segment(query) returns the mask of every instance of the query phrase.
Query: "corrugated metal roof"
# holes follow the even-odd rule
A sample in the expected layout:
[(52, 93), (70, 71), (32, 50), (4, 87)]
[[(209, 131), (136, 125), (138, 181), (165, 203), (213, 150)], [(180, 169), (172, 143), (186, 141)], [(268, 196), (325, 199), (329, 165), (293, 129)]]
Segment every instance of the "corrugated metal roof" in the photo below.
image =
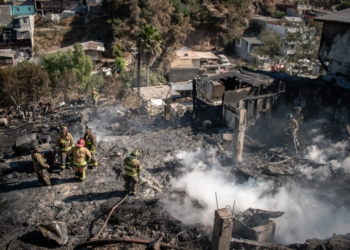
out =
[(176, 56), (181, 59), (200, 59), (193, 51), (187, 50), (188, 51), (184, 50), (178, 50), (176, 51), (175, 52)]
[(328, 14), (324, 16), (314, 18), (315, 21), (324, 22), (331, 22), (346, 23), (350, 23), (350, 8), (343, 10)]
[[(180, 98), (182, 97), (179, 93), (172, 89), (167, 85), (160, 85), (158, 86), (141, 87), (140, 89), (140, 93), (142, 98), (146, 100), (160, 99), (175, 98)], [(135, 91), (137, 91), (137, 88), (134, 88)]]
[(13, 58), (14, 56), (14, 54), (10, 53), (0, 53), (0, 57)]
[(270, 17), (263, 16), (257, 15), (259, 16), (252, 16), (252, 18), (250, 19), (255, 20), (262, 20), (268, 22), (277, 22), (282, 20)]
[(30, 30), (30, 28), (28, 27), (24, 27), (22, 28), (16, 28), (12, 29), (15, 30), (19, 32), (31, 31)]
[(204, 59), (218, 59), (220, 58), (213, 53), (211, 52), (210, 51), (206, 52), (193, 51), (199, 58)]
[(303, 22), (303, 19), (299, 17), (285, 17), (283, 18), (289, 22)]
[(191, 59), (187, 60), (176, 59), (172, 62), (171, 63), (171, 68), (194, 68), (194, 66)]
[[(83, 47), (84, 50), (90, 50), (105, 51), (105, 47), (104, 47), (103, 43), (91, 41), (86, 42), (82, 43), (81, 43)], [(64, 52), (70, 50), (74, 51), (74, 46), (72, 45), (70, 46), (69, 46), (61, 48), (55, 50), (47, 51), (43, 52), (43, 54), (50, 53), (58, 52), (59, 51)], [(96, 48), (97, 49), (92, 49), (92, 48)]]
[(188, 82), (187, 80), (186, 82), (182, 82), (170, 83), (171, 84), (171, 88), (176, 91), (184, 91), (193, 90), (193, 85), (192, 81)]
[(241, 38), (251, 44), (262, 44), (262, 42), (256, 37), (243, 37)]
[(236, 78), (243, 82), (250, 84), (252, 86), (259, 86), (261, 85), (268, 86), (273, 83), (274, 79), (274, 78), (258, 73), (247, 71), (241, 69), (238, 71), (232, 71), (225, 73), (218, 74), (212, 75), (203, 75), (203, 76), (200, 80), (202, 83), (212, 81), (216, 81), (222, 79), (232, 78)]

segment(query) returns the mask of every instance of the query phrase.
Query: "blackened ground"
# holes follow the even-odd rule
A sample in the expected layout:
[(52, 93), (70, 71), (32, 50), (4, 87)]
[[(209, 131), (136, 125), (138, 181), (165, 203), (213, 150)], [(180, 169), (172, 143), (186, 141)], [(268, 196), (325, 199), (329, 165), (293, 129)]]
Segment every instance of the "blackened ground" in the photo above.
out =
[[(101, 239), (120, 238), (125, 237), (152, 240), (163, 234), (165, 235), (164, 243), (174, 242), (173, 237), (187, 228), (180, 222), (171, 217), (160, 201), (169, 184), (170, 178), (181, 174), (178, 170), (181, 165), (176, 161), (165, 161), (164, 159), (168, 154), (178, 151), (194, 151), (199, 148), (210, 149), (214, 147), (204, 136), (208, 136), (222, 145), (228, 156), (217, 153), (216, 158), (228, 171), (229, 177), (237, 178), (244, 182), (249, 177), (258, 177), (273, 181), (277, 187), (294, 183), (305, 187), (318, 188), (319, 194), (327, 202), (333, 202), (341, 206), (349, 206), (349, 177), (336, 172), (332, 178), (310, 182), (304, 175), (270, 175), (264, 167), (271, 156), (270, 147), (280, 146), (283, 128), (272, 126), (257, 125), (248, 130), (243, 165), (233, 165), (232, 154), (232, 142), (224, 141), (222, 135), (231, 131), (219, 125), (219, 120), (213, 120), (205, 116), (200, 117), (192, 123), (190, 114), (178, 121), (166, 121), (160, 117), (152, 117), (140, 115), (121, 106), (107, 106), (98, 109), (97, 113), (92, 110), (68, 110), (68, 115), (64, 119), (58, 118), (36, 127), (28, 124), (13, 130), (2, 130), (1, 139), (9, 145), (3, 148), (3, 156), (0, 166), (2, 170), (0, 189), (0, 249), (8, 247), (12, 249), (70, 249), (94, 236), (100, 229), (106, 218), (106, 211), (121, 200), (123, 196), (123, 159), (135, 148), (141, 149), (140, 160), (144, 169), (141, 177), (138, 196), (128, 198), (115, 212), (100, 237)], [(73, 179), (73, 169), (60, 173), (57, 166), (49, 170), (53, 187), (37, 187), (37, 182), (29, 156), (20, 156), (8, 149), (14, 144), (16, 137), (33, 131), (45, 129), (52, 132), (52, 138), (56, 137), (60, 124), (66, 124), (76, 140), (83, 135), (85, 123), (72, 122), (76, 111), (89, 113), (87, 123), (91, 126), (98, 139), (98, 156), (99, 166), (96, 170), (89, 167), (85, 182), (79, 182)], [(191, 229), (180, 235), (177, 240), (177, 245), (191, 249), (209, 249), (210, 232), (195, 224)], [(55, 220), (65, 222), (69, 233), (69, 240), (67, 245), (59, 247), (56, 243), (46, 240), (37, 229), (37, 224), (45, 224)], [(308, 249), (315, 249), (326, 243), (333, 247), (324, 249), (348, 249), (341, 246), (349, 246), (349, 239), (344, 237), (337, 241), (338, 247), (326, 240), (312, 243)], [(120, 249), (145, 249), (144, 246), (119, 244)], [(282, 170), (293, 169), (294, 161), (278, 166)], [(304, 244), (290, 246), (290, 249), (306, 249)], [(337, 197), (330, 196), (329, 188), (338, 193)], [(275, 123), (283, 124), (283, 117)], [(328, 136), (333, 138), (333, 134), (327, 130)], [(121, 153), (121, 157), (116, 156), (117, 151)], [(334, 182), (342, 183), (335, 187)], [(117, 249), (112, 247), (99, 249)], [(307, 139), (303, 144), (308, 145)], [(327, 123), (318, 126), (324, 127)], [(239, 171), (243, 168), (246, 172)], [(293, 154), (293, 149), (289, 153)]]

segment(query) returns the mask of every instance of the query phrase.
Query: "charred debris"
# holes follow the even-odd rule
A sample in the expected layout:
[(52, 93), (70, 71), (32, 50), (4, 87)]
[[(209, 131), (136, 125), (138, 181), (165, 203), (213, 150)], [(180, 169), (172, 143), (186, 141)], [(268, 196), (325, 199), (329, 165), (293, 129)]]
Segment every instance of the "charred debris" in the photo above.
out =
[[(350, 194), (347, 188), (350, 179), (343, 169), (330, 167), (328, 159), (322, 162), (306, 157), (309, 146), (327, 147), (322, 141), (312, 139), (321, 136), (329, 143), (344, 143), (343, 152), (348, 152), (348, 142), (349, 91), (327, 81), (287, 77), (283, 74), (243, 70), (214, 75), (204, 75), (193, 80), (193, 108), (170, 120), (166, 118), (166, 112), (172, 109), (167, 105), (163, 111), (152, 115), (128, 108), (121, 103), (101, 99), (96, 109), (87, 100), (77, 99), (70, 103), (35, 105), (27, 110), (6, 109), (2, 112), (0, 137), (2, 142), (0, 170), (1, 174), (0, 194), (1, 212), (0, 249), (87, 249), (90, 245), (96, 249), (190, 249), (318, 249), (346, 249), (350, 244), (350, 235), (331, 235), (325, 240), (312, 239), (304, 243), (281, 245), (284, 235), (278, 235), (279, 222), (284, 221), (285, 211), (270, 211), (248, 207), (238, 211), (234, 206), (212, 210), (213, 224), (209, 227), (198, 222), (186, 223), (172, 214), (169, 204), (182, 203), (186, 201), (187, 191), (170, 188), (183, 173), (183, 162), (178, 153), (204, 151), (203, 161), (206, 166), (219, 165), (227, 180), (234, 181), (238, 185), (255, 179), (273, 184), (272, 194), (277, 188), (294, 186), (313, 189), (322, 202), (338, 208), (350, 206)], [(98, 169), (88, 169), (86, 182), (74, 182), (72, 171), (59, 172), (52, 146), (62, 124), (67, 125), (75, 140), (82, 136), (85, 123), (89, 125), (97, 136), (99, 164)], [(140, 160), (144, 168), (140, 183), (140, 196), (135, 198), (123, 195), (123, 159), (135, 147), (141, 151)], [(293, 146), (285, 148), (282, 144), (285, 116), (292, 111), (295, 105), (302, 106), (305, 117), (305, 123), (299, 135), (303, 147), (297, 157)], [(53, 187), (37, 187), (30, 158), (30, 148), (33, 143), (39, 143), (47, 162), (54, 167), (49, 170)], [(328, 168), (330, 176), (321, 179), (317, 170), (312, 174), (312, 182), (305, 172), (306, 167), (310, 169)], [(206, 205), (202, 201), (190, 198), (195, 209), (204, 209)], [(233, 197), (228, 203), (241, 203)], [(331, 156), (347, 158), (346, 154)], [(215, 200), (215, 193), (207, 193)], [(277, 223), (269, 218), (279, 218)]]

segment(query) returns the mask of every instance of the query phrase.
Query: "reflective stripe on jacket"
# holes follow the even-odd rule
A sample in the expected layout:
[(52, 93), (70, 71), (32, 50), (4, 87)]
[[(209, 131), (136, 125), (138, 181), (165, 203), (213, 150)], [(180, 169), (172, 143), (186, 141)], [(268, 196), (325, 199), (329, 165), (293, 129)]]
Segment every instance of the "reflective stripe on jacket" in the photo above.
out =
[(83, 147), (76, 147), (78, 146), (74, 147), (70, 150), (69, 149), (68, 155), (69, 157), (73, 156), (73, 164), (77, 166), (84, 166), (87, 164), (86, 159), (90, 160), (91, 158), (91, 154), (87, 148)]
[(74, 146), (74, 140), (72, 136), (68, 131), (66, 135), (63, 135), (62, 133), (57, 136), (56, 141), (56, 146), (59, 146), (60, 150), (64, 152), (69, 151), (72, 147), (73, 144)]
[(126, 157), (124, 161), (124, 170), (126, 175), (129, 176), (135, 176), (139, 175), (139, 173), (142, 169), (142, 168), (139, 161), (136, 159), (132, 157)]
[(47, 167), (48, 165), (44, 162), (44, 158), (43, 157), (40, 153), (37, 152), (32, 154), (32, 159), (35, 172), (40, 172), (44, 171)]

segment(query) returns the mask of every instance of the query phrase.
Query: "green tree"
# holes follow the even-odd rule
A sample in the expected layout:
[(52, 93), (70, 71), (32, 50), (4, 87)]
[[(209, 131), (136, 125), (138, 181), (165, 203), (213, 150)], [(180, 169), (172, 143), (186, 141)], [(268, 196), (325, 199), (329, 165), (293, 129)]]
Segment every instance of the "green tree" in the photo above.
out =
[[(284, 46), (287, 50), (287, 54), (283, 60), (284, 64), (289, 64), (292, 66), (288, 68), (294, 67), (297, 72), (296, 74), (303, 70), (308, 71), (311, 66), (312, 62), (317, 60), (318, 45), (315, 37), (317, 33), (317, 29), (313, 26), (298, 26), (289, 30), (284, 40)], [(305, 59), (309, 60), (311, 62), (307, 64)]]
[(117, 37), (123, 34), (123, 22), (118, 18), (114, 18), (116, 19), (109, 19), (108, 18), (107, 23), (109, 26), (110, 30), (114, 37)]
[[(81, 91), (86, 91), (86, 85), (90, 79), (90, 74), (93, 68), (92, 58), (84, 53), (83, 47), (80, 43), (74, 44), (74, 51), (69, 50), (66, 52), (61, 52), (61, 51), (53, 53), (45, 54), (41, 56), (40, 64), (42, 68), (47, 71), (50, 77), (52, 88), (57, 91), (62, 91), (62, 81), (68, 76), (70, 83), (73, 79), (79, 83), (76, 87)], [(74, 77), (70, 76), (70, 74), (74, 74)]]
[(111, 49), (111, 56), (114, 58), (119, 57), (123, 57), (123, 48), (122, 44), (118, 43), (114, 45), (113, 45)]
[(260, 33), (259, 38), (263, 45), (255, 47), (252, 52), (255, 53), (261, 56), (268, 56), (271, 58), (273, 58), (281, 51), (283, 43), (283, 36), (278, 32), (272, 29), (265, 29)]
[(117, 69), (117, 72), (120, 73), (126, 69), (126, 62), (124, 58), (120, 57), (116, 57), (115, 61), (115, 65)]
[(54, 84), (54, 79), (59, 78), (65, 70), (70, 70), (72, 69), (74, 64), (72, 60), (73, 54), (71, 50), (70, 50), (66, 52), (57, 51), (59, 52), (45, 54), (41, 55), (40, 60), (40, 64), (42, 68), (48, 72), (52, 85), (53, 88), (57, 87)]
[(77, 78), (81, 85), (80, 84), (80, 89), (82, 90), (86, 90), (86, 85), (87, 83), (90, 79), (90, 75), (93, 68), (93, 63), (91, 57), (85, 54), (83, 47), (80, 43), (76, 43), (74, 46), (73, 56), (72, 60), (74, 64), (74, 70), (73, 70), (76, 74)]
[(276, 11), (271, 14), (271, 15), (273, 18), (280, 19), (286, 16), (286, 13), (282, 11), (278, 10), (276, 10)]
[(340, 4), (337, 8), (337, 10), (341, 10), (345, 9), (350, 8), (350, 0), (345, 0), (347, 1), (344, 1), (341, 3)]
[(149, 74), (149, 67), (153, 64), (157, 57), (161, 52), (162, 51), (161, 46), (162, 38), (158, 31), (153, 25), (147, 24), (142, 28), (139, 38), (141, 40), (142, 52), (141, 52), (145, 62), (147, 68), (146, 75), (146, 86), (148, 86)]
[(50, 96), (50, 85), (49, 87), (50, 79), (48, 73), (40, 68), (40, 66), (34, 64), (29, 62), (22, 62), (15, 66), (11, 66), (4, 68), (0, 69), (0, 105), (3, 107), (13, 103), (13, 97), (17, 105), (22, 105), (34, 101), (39, 101), (41, 97), (46, 97)]

